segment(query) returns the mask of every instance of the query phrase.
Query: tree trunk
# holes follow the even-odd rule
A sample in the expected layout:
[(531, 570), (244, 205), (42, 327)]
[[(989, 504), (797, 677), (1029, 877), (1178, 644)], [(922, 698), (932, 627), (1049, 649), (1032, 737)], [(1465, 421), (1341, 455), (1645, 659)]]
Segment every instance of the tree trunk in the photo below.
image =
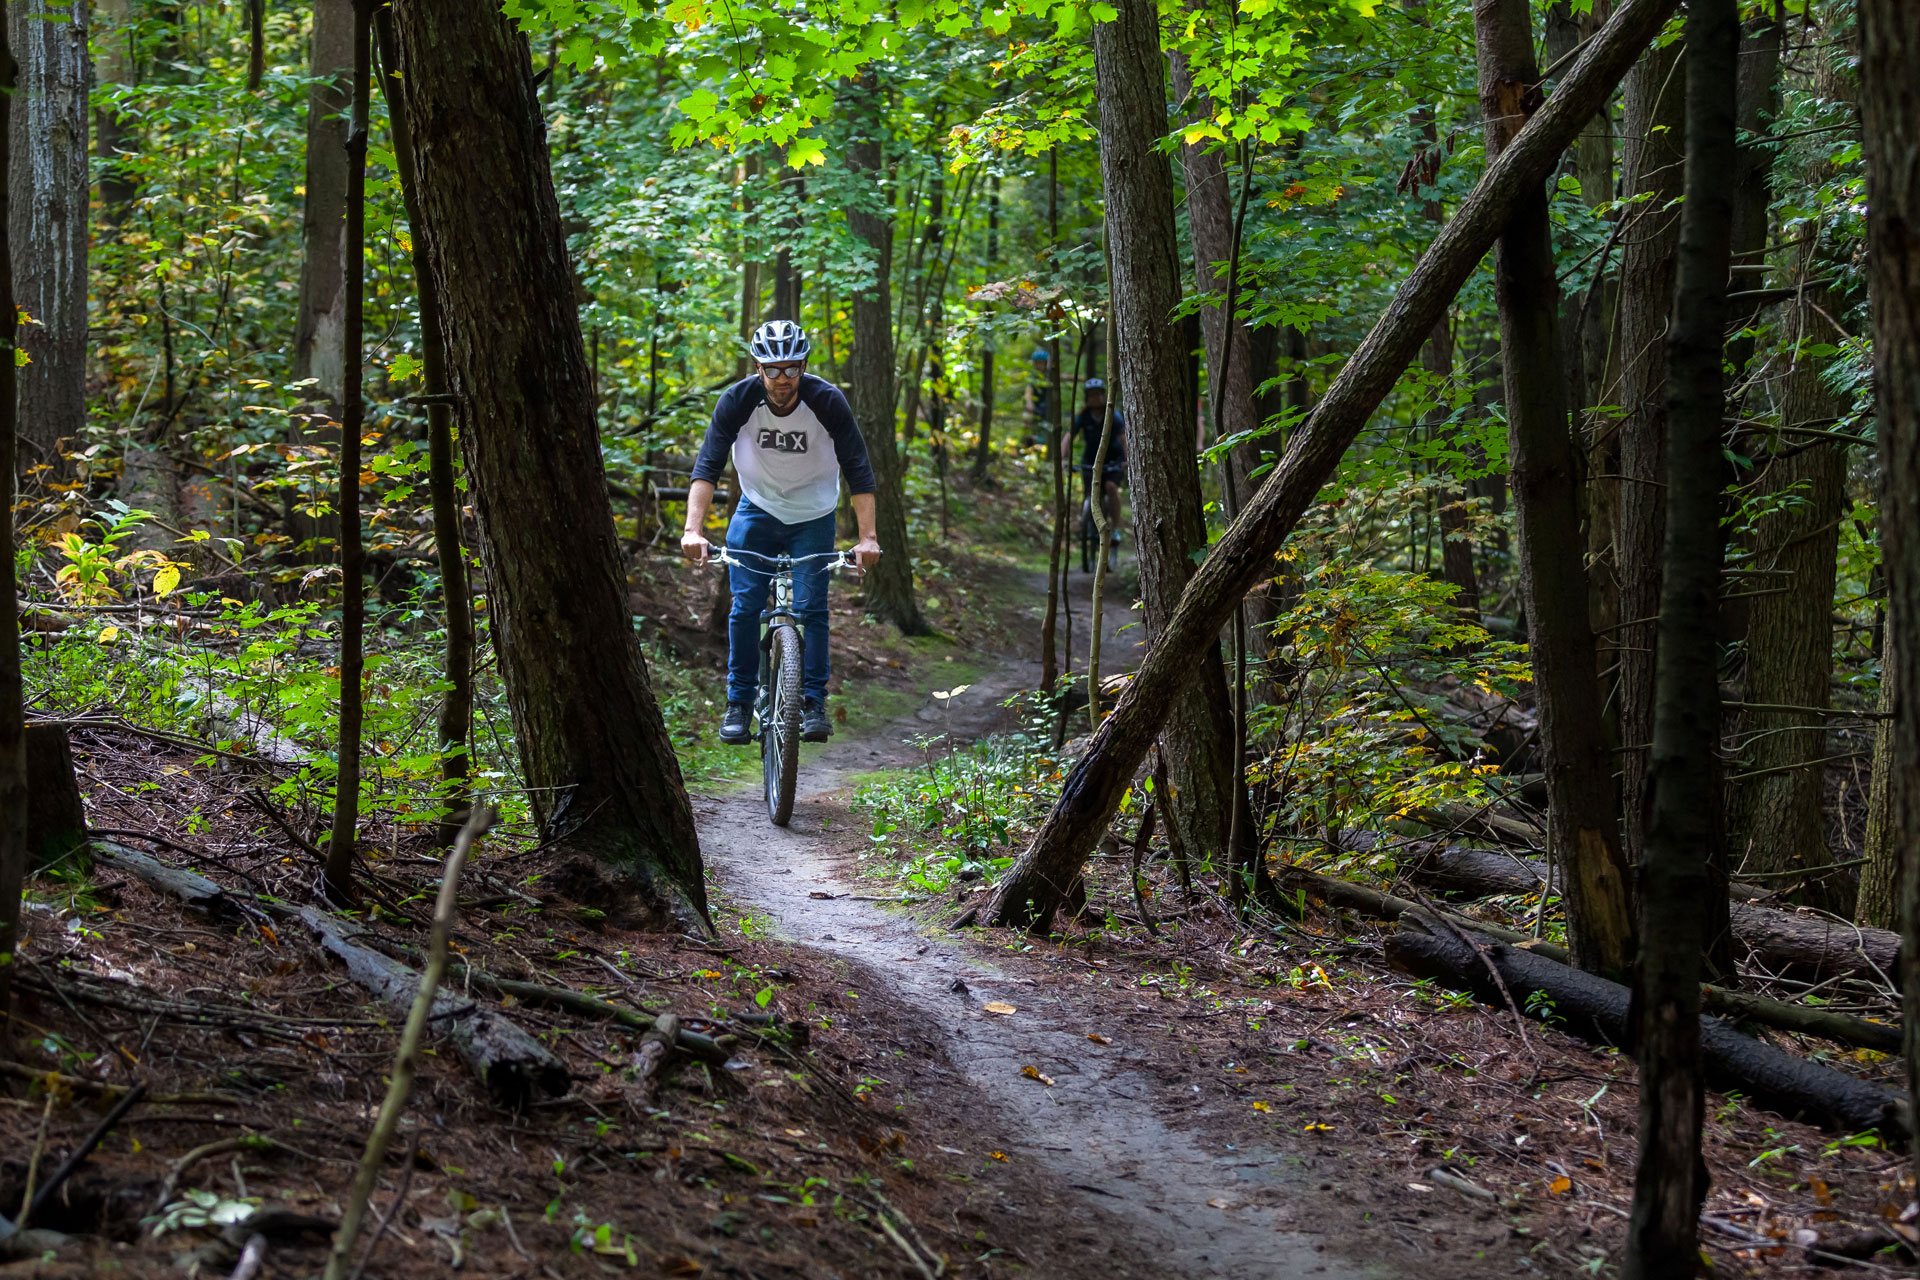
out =
[(1202, 564), (1117, 706), (1065, 780), (1059, 798), (1035, 837), (1003, 879), (987, 914), (995, 923), (1044, 929), (1114, 811), (1179, 695), (1199, 672), (1192, 656), (1213, 646), (1244, 592), (1271, 571), (1272, 559), (1378, 405), (1384, 401), (1448, 305), (1503, 229), (1516, 202), (1544, 180), (1564, 151), (1677, 5), (1677, 0), (1625, 0), (1540, 111), (1489, 167), (1389, 302), (1388, 308), (1324, 394), (1308, 423), (1293, 435), (1280, 464)]
[(314, 399), (336, 406), (343, 400), (345, 371), (341, 366), (341, 336), (345, 321), (345, 301), (342, 293), (349, 163), (346, 150), (351, 102), (354, 0), (314, 0), (311, 45), (313, 83), (309, 91), (301, 268), (291, 363), (293, 380), (316, 379)]
[(1920, 1088), (1920, 868), (1920, 839), (1920, 688), (1920, 610), (1920, 163), (1920, 90), (1912, 71), (1920, 62), (1920, 9), (1905, 0), (1860, 0), (1862, 111), (1868, 189), (1869, 275), (1873, 312), (1873, 347), (1881, 475), (1881, 536), (1887, 583), (1889, 630), (1899, 641), (1888, 649), (1882, 679), (1892, 680), (1895, 713), (1889, 784), (1893, 829), (1902, 834), (1901, 905), (1907, 1068), (1910, 1095)]
[[(1199, 312), (1208, 372), (1209, 400), (1220, 408), (1213, 426), (1217, 439), (1256, 430), (1266, 416), (1256, 392), (1262, 381), (1262, 364), (1272, 367), (1271, 342), (1261, 344), (1225, 310), (1230, 287), (1226, 271), (1234, 250), (1236, 213), (1222, 154), (1197, 143), (1182, 146), (1196, 293), (1221, 299)], [(1248, 660), (1257, 664), (1264, 658), (1277, 612), (1274, 593), (1256, 589), (1246, 600)], [(1258, 485), (1252, 477), (1262, 458), (1261, 442), (1251, 439), (1231, 450), (1225, 461), (1231, 483), (1243, 502)], [(1176, 102), (1189, 99), (1194, 89), (1186, 56), (1176, 53), (1169, 57), (1172, 93)], [(1190, 104), (1196, 114), (1208, 111), (1208, 98)], [(1232, 357), (1225, 359), (1230, 329), (1232, 334)], [(1264, 363), (1256, 351), (1262, 344), (1268, 349)]]
[(89, 79), (85, 0), (17, 0), (4, 6), (17, 65), (18, 89), (11, 117), (10, 236), (24, 251), (14, 257), (12, 287), (16, 304), (36, 322), (22, 327), (16, 339), (32, 361), (17, 373), (17, 466), (21, 475), (45, 465), (41, 478), (59, 478), (65, 470), (60, 451), (77, 443), (86, 421), (87, 312), (90, 178), (88, 149)]
[(895, 436), (895, 357), (890, 289), (893, 238), (888, 206), (881, 189), (884, 118), (880, 87), (870, 73), (849, 90), (861, 135), (852, 142), (848, 154), (849, 171), (865, 175), (870, 186), (846, 210), (850, 232), (875, 256), (874, 283), (853, 293), (850, 405), (865, 435), (876, 478), (876, 532), (884, 554), (865, 578), (865, 606), (868, 614), (894, 624), (904, 635), (925, 635), (931, 630), (920, 613), (915, 595), (904, 491), (904, 473)]
[(640, 924), (663, 930), (709, 931), (700, 853), (686, 792), (631, 620), (602, 464), (592, 388), (526, 46), (508, 17), (458, 0), (412, 0), (394, 10), (395, 32), (408, 85), (404, 103), (419, 175), (419, 237), (445, 310), (441, 324), (456, 426), (473, 486), (499, 664), (540, 829), (558, 858), (581, 853), (618, 869), (638, 892)]
[[(969, 473), (970, 483), (977, 488), (987, 483), (991, 446), (991, 431), (994, 412), (995, 390), (994, 371), (995, 351), (990, 338), (983, 348), (981, 359), (981, 397), (979, 427), (975, 453)], [(997, 265), (999, 241), (1000, 177), (995, 174), (990, 181), (985, 269), (990, 278)]]
[(1717, 675), (1719, 590), (1725, 551), (1721, 522), (1723, 367), (1734, 194), (1726, 179), (1736, 160), (1736, 85), (1740, 28), (1738, 0), (1690, 0), (1686, 25), (1686, 152), (1676, 291), (1668, 343), (1666, 508), (1653, 735), (1647, 777), (1651, 813), (1640, 870), (1641, 938), (1630, 1019), (1640, 1082), (1636, 1183), (1623, 1270), (1625, 1280), (1670, 1280), (1698, 1272), (1697, 1220), (1709, 1183), (1700, 1147), (1704, 1108), (1701, 1005), (1702, 952), (1710, 937), (1701, 904), (1725, 898), (1714, 874), (1718, 830), (1720, 699)]
[[(467, 557), (461, 531), (461, 503), (457, 489), (444, 342), (442, 336), (442, 306), (421, 241), (414, 240), (412, 257), (418, 300), (423, 357), (423, 382), (428, 399), (429, 479), (446, 633), (444, 668), (449, 688), (443, 696), (438, 725), (445, 801), (449, 810), (436, 829), (440, 847), (451, 847), (462, 825), (470, 797), (468, 745), (472, 714), (474, 634)], [(390, 7), (384, 5), (375, 12), (393, 150), (409, 226), (420, 225), (418, 174), (402, 101), (407, 86), (399, 65)], [(650, 394), (649, 415), (656, 410), (656, 398)]]
[(1882, 641), (1882, 678), (1877, 707), (1880, 718), (1874, 721), (1870, 786), (1859, 891), (1853, 918), (1859, 925), (1877, 929), (1899, 929), (1901, 888), (1905, 842), (1894, 825), (1892, 802), (1896, 783), (1893, 767), (1895, 733), (1894, 674), (1900, 669), (1895, 649), (1900, 640), (1895, 628), (1887, 626)]
[[(1511, 483), (1517, 506), (1520, 570), (1550, 801), (1551, 840), (1561, 862), (1570, 949), (1579, 968), (1602, 974), (1625, 975), (1634, 952), (1628, 870), (1618, 842), (1612, 756), (1602, 715), (1577, 505), (1578, 485), (1559, 330), (1559, 303), (1546, 184), (1537, 184), (1519, 198), (1497, 248), (1495, 277), (1509, 437)], [(1478, 0), (1475, 7), (1479, 95), (1490, 157), (1503, 150), (1538, 105), (1536, 69), (1526, 0)]]
[[(1171, 172), (1157, 145), (1168, 129), (1157, 11), (1148, 0), (1123, 0), (1116, 21), (1095, 24), (1094, 43), (1102, 174), (1108, 212), (1111, 304), (1118, 361), (1119, 398), (1127, 418), (1126, 456), (1134, 510), (1140, 586), (1149, 641), (1161, 638), (1192, 572), (1193, 556), (1207, 546), (1193, 427), (1193, 403), (1185, 396), (1187, 347), (1174, 314), (1181, 297)], [(1222, 851), (1232, 812), (1231, 716), (1217, 633), (1188, 654), (1200, 676), (1174, 699), (1166, 734), (1176, 825), (1203, 850)]]
[[(137, 190), (132, 176), (114, 161), (125, 153), (130, 131), (113, 108), (103, 108), (94, 114), (94, 155), (102, 165), (100, 180), (101, 201), (107, 222), (116, 226), (122, 222)], [(131, 0), (94, 0), (94, 46), (101, 52), (95, 70), (98, 85), (126, 86), (133, 84), (132, 25)]]
[(374, 0), (355, 0), (346, 200), (346, 237), (341, 294), (343, 306), (340, 365), (344, 375), (337, 506), (342, 590), (340, 638), (340, 700), (333, 822), (325, 872), (328, 893), (336, 902), (353, 901), (352, 866), (357, 847), (364, 706), (365, 561), (360, 517), (361, 451), (365, 411), (364, 383), (365, 183), (371, 84), (371, 31)]
[(1613, 562), (1620, 587), (1612, 642), (1618, 666), (1617, 690), (1624, 845), (1629, 863), (1639, 862), (1649, 814), (1645, 780), (1652, 729), (1657, 614), (1660, 606), (1668, 424), (1666, 401), (1667, 328), (1673, 302), (1680, 215), (1676, 203), (1682, 193), (1686, 78), (1680, 42), (1650, 50), (1628, 77), (1625, 96), (1624, 161), (1626, 191), (1643, 199), (1618, 215), (1636, 219), (1625, 233), (1620, 301), (1621, 378), (1618, 401), (1625, 414), (1618, 422), (1618, 501)]
[[(10, 180), (0, 180), (0, 493), (7, 500), (0, 504), (0, 1029), (0, 1049), (11, 1048), (13, 958), (17, 943), (21, 888), (25, 872), (27, 801), (23, 686), (18, 623), (15, 540), (13, 515), (16, 467), (16, 370), (14, 346), (18, 327), (12, 280)], [(10, 174), (11, 118), (15, 103), (16, 67), (11, 50), (10, 23), (0, 15), (0, 179)]]
[[(1824, 799), (1829, 718), (1818, 711), (1829, 706), (1829, 684), (1833, 666), (1832, 619), (1839, 522), (1847, 508), (1845, 449), (1836, 443), (1783, 433), (1777, 437), (1757, 484), (1757, 498), (1774, 508), (1756, 523), (1752, 565), (1757, 575), (1739, 580), (1739, 591), (1748, 594), (1745, 702), (1753, 706), (1811, 708), (1807, 711), (1747, 710), (1740, 717), (1742, 752), (1734, 797), (1732, 858), (1736, 871), (1781, 872), (1825, 866), (1833, 860), (1826, 841)], [(1845, 407), (1822, 380), (1826, 361), (1799, 353), (1788, 372), (1782, 407), (1783, 426), (1832, 421)], [(1822, 314), (1837, 311), (1824, 289), (1810, 287), (1800, 305), (1787, 313), (1795, 336), (1809, 343), (1835, 340)], [(1811, 880), (1794, 900), (1845, 914), (1854, 892), (1842, 875), (1834, 874)]]

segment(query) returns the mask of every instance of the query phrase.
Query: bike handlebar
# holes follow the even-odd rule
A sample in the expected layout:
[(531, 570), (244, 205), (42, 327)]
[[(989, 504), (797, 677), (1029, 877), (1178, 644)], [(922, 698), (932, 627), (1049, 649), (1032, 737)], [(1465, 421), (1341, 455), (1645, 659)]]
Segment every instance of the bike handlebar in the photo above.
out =
[[(746, 549), (722, 546), (713, 549), (708, 559), (712, 563), (736, 566), (751, 572), (763, 572), (770, 575), (791, 570), (811, 560), (830, 560), (829, 569), (858, 568), (852, 550), (838, 550), (795, 557), (786, 555), (771, 556)], [(772, 568), (764, 569), (741, 562), (736, 557), (741, 555), (752, 556), (769, 564)]]

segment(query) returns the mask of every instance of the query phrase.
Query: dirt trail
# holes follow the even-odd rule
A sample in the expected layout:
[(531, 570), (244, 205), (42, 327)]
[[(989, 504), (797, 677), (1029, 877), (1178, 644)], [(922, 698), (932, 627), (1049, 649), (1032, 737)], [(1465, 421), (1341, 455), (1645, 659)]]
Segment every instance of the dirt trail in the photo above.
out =
[[(1209, 1143), (1164, 1124), (1153, 1100), (1162, 1087), (1131, 1067), (1124, 1046), (1101, 1048), (1089, 1041), (1069, 998), (1040, 994), (1031, 981), (1001, 973), (977, 950), (857, 899), (862, 889), (851, 881), (847, 832), (864, 841), (846, 807), (853, 775), (918, 758), (901, 740), (948, 730), (963, 740), (995, 727), (1000, 700), (1034, 681), (1033, 664), (1014, 663), (975, 683), (946, 711), (930, 697), (916, 714), (866, 738), (840, 739), (803, 762), (798, 803), (788, 830), (771, 827), (757, 785), (696, 803), (703, 847), (733, 898), (768, 913), (786, 938), (842, 957), (863, 970), (868, 981), (921, 1013), (966, 1081), (952, 1081), (943, 1108), (972, 1116), (982, 1151), (998, 1148), (1053, 1175), (1066, 1204), (1078, 1198), (1125, 1223), (1135, 1239), (1115, 1253), (1148, 1264), (1177, 1259), (1184, 1276), (1272, 1280), (1382, 1277), (1390, 1272), (1337, 1260), (1309, 1237), (1274, 1226), (1279, 1204), (1305, 1190), (1300, 1163), (1281, 1154)], [(1032, 1064), (1058, 1081), (1053, 1089), (1028, 1085), (1020, 1071)], [(981, 1006), (994, 999), (1019, 1007), (1013, 1016), (987, 1015)], [(1124, 622), (1124, 612), (1109, 611), (1109, 626)]]

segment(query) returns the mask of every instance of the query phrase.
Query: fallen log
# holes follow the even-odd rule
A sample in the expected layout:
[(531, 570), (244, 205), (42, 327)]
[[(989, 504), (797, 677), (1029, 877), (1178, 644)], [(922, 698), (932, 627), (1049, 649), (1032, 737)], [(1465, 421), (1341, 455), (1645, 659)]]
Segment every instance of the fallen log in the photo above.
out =
[[(1492, 939), (1486, 941), (1480, 953), (1422, 912), (1407, 912), (1387, 944), (1388, 959), (1405, 970), (1470, 992), (1486, 1003), (1504, 1009), (1507, 1003), (1487, 969), (1490, 961), (1519, 1005), (1534, 1010), (1539, 1004), (1530, 997), (1542, 995), (1551, 1007), (1537, 1010), (1581, 1038), (1618, 1047), (1627, 1046), (1629, 988)], [(1861, 1080), (1788, 1053), (1743, 1034), (1722, 1019), (1708, 1015), (1701, 1018), (1701, 1050), (1710, 1084), (1726, 1092), (1738, 1091), (1778, 1113), (1851, 1133), (1877, 1127), (1888, 1140), (1907, 1138), (1912, 1132), (1912, 1111), (1906, 1093)]]
[[(571, 1086), (567, 1068), (555, 1055), (498, 1012), (444, 993), (435, 998), (429, 1024), (452, 1041), (457, 1051), (496, 1100), (507, 1106), (522, 1106), (538, 1092), (558, 1097)], [(367, 932), (349, 921), (309, 906), (293, 914), (320, 940), (326, 949), (344, 962), (350, 976), (388, 1006), (405, 1014), (420, 989), (420, 973), (359, 941)]]
[(236, 917), (243, 913), (237, 901), (215, 882), (194, 872), (162, 863), (145, 854), (110, 841), (95, 838), (90, 841), (91, 856), (95, 863), (125, 871), (157, 890), (179, 899), (187, 905), (217, 918)]
[[(1856, 926), (1815, 914), (1770, 908), (1739, 900), (1740, 886), (1735, 886), (1736, 896), (1729, 909), (1735, 939), (1764, 966), (1817, 981), (1835, 975), (1858, 977), (1879, 984), (1896, 984), (1899, 967), (1899, 935), (1892, 931)], [(1403, 860), (1401, 870), (1413, 880), (1439, 891), (1476, 896), (1535, 893), (1545, 881), (1545, 863), (1513, 855), (1458, 846), (1416, 846), (1420, 856)]]
[[(1896, 1055), (1903, 1053), (1902, 1030), (1898, 1024), (1871, 1021), (1810, 1006), (1703, 984), (1702, 1000), (1711, 1011), (1742, 1020)], [(1274, 875), (1284, 891), (1302, 892), (1331, 905), (1355, 910), (1386, 920), (1399, 920), (1406, 912), (1423, 910), (1420, 904), (1364, 886), (1325, 876), (1297, 867), (1284, 867)], [(1555, 944), (1507, 928), (1453, 913), (1441, 913), (1458, 925), (1562, 964), (1572, 964), (1569, 952)]]
[[(449, 979), (496, 996), (507, 996), (525, 1003), (560, 1009), (579, 1015), (613, 1022), (633, 1030), (650, 1031), (665, 1014), (653, 1015), (629, 1009), (588, 993), (565, 987), (547, 985), (506, 978), (460, 964), (449, 966)], [(713, 1065), (723, 1065), (732, 1056), (728, 1048), (713, 1037), (688, 1029), (675, 1017), (677, 1035), (674, 1046), (695, 1058)], [(394, 946), (389, 949), (413, 958), (421, 955), (415, 947)]]

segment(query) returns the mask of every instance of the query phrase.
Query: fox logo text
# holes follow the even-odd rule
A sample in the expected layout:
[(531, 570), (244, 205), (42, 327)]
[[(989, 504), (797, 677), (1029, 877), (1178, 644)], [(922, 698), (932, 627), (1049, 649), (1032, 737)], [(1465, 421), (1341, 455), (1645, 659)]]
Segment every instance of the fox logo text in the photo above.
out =
[(808, 434), (804, 431), (785, 431), (770, 428), (759, 431), (758, 444), (760, 449), (793, 454), (804, 454), (808, 452)]

